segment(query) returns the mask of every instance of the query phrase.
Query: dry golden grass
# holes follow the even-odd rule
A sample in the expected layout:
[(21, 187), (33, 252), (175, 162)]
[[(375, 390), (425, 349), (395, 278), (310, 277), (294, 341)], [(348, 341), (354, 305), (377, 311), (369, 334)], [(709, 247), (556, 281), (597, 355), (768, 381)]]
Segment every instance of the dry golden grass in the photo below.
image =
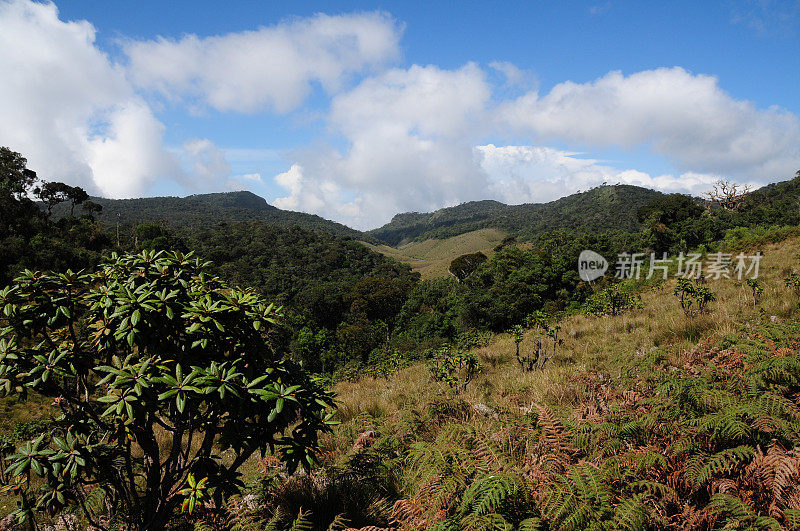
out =
[[(515, 346), (510, 334), (496, 335), (490, 344), (477, 350), (483, 370), (458, 397), (467, 404), (468, 421), (476, 430), (496, 431), (498, 423), (519, 419), (531, 411), (533, 404), (544, 404), (563, 412), (588, 399), (585, 388), (572, 378), (584, 371), (601, 372), (610, 380), (619, 380), (631, 377), (625, 372), (637, 367), (631, 360), (644, 359), (654, 348), (676, 365), (682, 365), (686, 353), (700, 340), (710, 336), (719, 337), (736, 332), (750, 323), (773, 319), (782, 320), (796, 316), (799, 296), (782, 282), (785, 274), (800, 265), (800, 237), (764, 248), (760, 279), (764, 292), (758, 305), (753, 305), (751, 288), (736, 279), (709, 280), (708, 284), (717, 297), (708, 314), (691, 317), (685, 316), (673, 294), (674, 278), (642, 292), (643, 308), (612, 317), (574, 315), (561, 322), (563, 344), (544, 370), (522, 374), (514, 357)], [(400, 435), (408, 427), (407, 419), (452, 391), (444, 385), (433, 382), (425, 363), (417, 363), (385, 379), (366, 376), (355, 382), (338, 382), (335, 387), (340, 405), (337, 417), (343, 424), (321, 438), (323, 462), (330, 462), (347, 453), (360, 433), (379, 425)], [(255, 456), (244, 465), (242, 471), (248, 480), (262, 473), (259, 458)], [(528, 332), (521, 346), (523, 350), (531, 348), (535, 334)], [(159, 444), (166, 450), (170, 445), (165, 434), (159, 434)], [(479, 413), (473, 408), (484, 404), (492, 414)], [(10, 504), (10, 498), (0, 498), (0, 506)], [(468, 252), (463, 247), (454, 252)]]
[(374, 250), (411, 266), (413, 270), (419, 272), (424, 280), (447, 275), (450, 262), (459, 256), (470, 253), (481, 252), (489, 256), (493, 253), (493, 249), (502, 241), (506, 234), (498, 229), (482, 229), (446, 239), (431, 239), (420, 242), (411, 242), (400, 246), (396, 248), (385, 245), (364, 244)]
[[(699, 341), (710, 336), (719, 337), (736, 332), (748, 323), (772, 319), (785, 320), (798, 308), (798, 295), (784, 285), (783, 276), (800, 262), (800, 238), (764, 247), (759, 279), (764, 291), (760, 303), (754, 306), (751, 289), (743, 282), (733, 278), (707, 281), (717, 298), (705, 315), (685, 316), (673, 292), (675, 280), (671, 278), (642, 292), (643, 308), (612, 317), (575, 315), (563, 320), (561, 334), (563, 344), (543, 371), (522, 373), (514, 357), (515, 346), (509, 334), (498, 334), (488, 346), (476, 350), (484, 370), (460, 397), (472, 405), (485, 404), (501, 415), (523, 415), (534, 403), (545, 404), (558, 409), (574, 406), (581, 401), (581, 386), (570, 382), (570, 378), (583, 371), (599, 371), (614, 379), (626, 378), (625, 371), (637, 367), (631, 361), (657, 351), (675, 364)], [(357, 418), (383, 418), (401, 415), (404, 409), (420, 407), (451, 391), (432, 381), (424, 364), (419, 363), (394, 375), (388, 380), (365, 377), (356, 382), (340, 382), (335, 387), (340, 403), (339, 416), (344, 423)], [(531, 347), (535, 335), (529, 331), (520, 347), (524, 350)]]

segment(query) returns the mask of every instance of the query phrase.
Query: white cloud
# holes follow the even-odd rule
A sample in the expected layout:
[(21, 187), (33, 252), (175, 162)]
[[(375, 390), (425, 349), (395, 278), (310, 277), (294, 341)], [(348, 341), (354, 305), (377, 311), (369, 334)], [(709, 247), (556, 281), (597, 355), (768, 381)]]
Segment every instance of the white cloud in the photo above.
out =
[(325, 214), (332, 219), (356, 219), (359, 215), (359, 209), (356, 201), (347, 201), (346, 195), (337, 183), (329, 179), (307, 179), (304, 175), (304, 169), (298, 164), (293, 164), (288, 171), (275, 176), (276, 183), (288, 190), (290, 195), (286, 197), (279, 198), (274, 201), (274, 206), (282, 209)]
[(224, 189), (228, 191), (254, 190), (256, 188), (261, 188), (264, 184), (261, 175), (258, 173), (249, 173), (251, 174), (232, 175), (224, 180)]
[(677, 175), (668, 174), (652, 176), (647, 173), (632, 169), (621, 170), (594, 159), (577, 157), (578, 153), (537, 146), (497, 146), (491, 144), (476, 147), (482, 167), (490, 178), (489, 197), (511, 204), (548, 202), (569, 194), (587, 190), (602, 184), (628, 184), (655, 189), (670, 193), (676, 192), (700, 195), (709, 190), (714, 181), (719, 179), (720, 175), (689, 172)]
[(218, 190), (221, 184), (226, 182), (231, 172), (231, 168), (226, 159), (225, 153), (211, 141), (207, 139), (190, 139), (183, 143), (182, 157), (187, 168), (187, 173), (181, 180), (183, 185), (196, 191)]
[(275, 205), (305, 210), (346, 222), (359, 227), (371, 227), (386, 221), (399, 211), (429, 209), (481, 197), (486, 188), (485, 176), (473, 155), (474, 140), (485, 128), (487, 105), (492, 94), (483, 71), (472, 63), (456, 70), (443, 70), (433, 66), (390, 70), (379, 76), (367, 79), (354, 89), (333, 99), (330, 120), (332, 128), (344, 136), (350, 146), (343, 152), (331, 149), (296, 153), (298, 164), (276, 178), (276, 182), (288, 190), (289, 196), (276, 200)]
[(536, 203), (550, 201), (567, 194), (588, 189), (614, 179), (619, 170), (597, 164), (596, 160), (576, 157), (577, 153), (563, 151), (547, 147), (537, 146), (497, 146), (490, 144), (475, 147), (481, 166), (490, 178), (489, 189), (492, 197), (508, 204)]
[(605, 2), (605, 3), (594, 5), (589, 8), (588, 11), (589, 14), (594, 16), (603, 14), (609, 10), (610, 10), (612, 6), (611, 2)]
[[(160, 92), (188, 109), (209, 106), (223, 112), (288, 112), (300, 108), (318, 85), (330, 95), (330, 108), (325, 118), (333, 147), (320, 141), (291, 153), (291, 168), (274, 179), (287, 192), (274, 202), (279, 207), (312, 212), (360, 227), (375, 227), (401, 211), (426, 210), (489, 197), (512, 203), (549, 200), (608, 181), (636, 184), (668, 191), (703, 192), (717, 176), (758, 184), (789, 177), (800, 167), (800, 122), (795, 115), (779, 108), (761, 108), (725, 93), (715, 77), (692, 74), (680, 68), (663, 68), (626, 75), (614, 71), (589, 83), (563, 82), (540, 96), (530, 73), (506, 62), (493, 62), (485, 70), (472, 62), (454, 70), (425, 65), (386, 69), (400, 54), (401, 25), (385, 14), (320, 15), (229, 35), (125, 42), (128, 64), (116, 64), (95, 45), (95, 28), (86, 21), (61, 22), (55, 4), (0, 0), (0, 143), (24, 154), (42, 177), (66, 181), (112, 197), (142, 196), (160, 179), (172, 179), (186, 189), (198, 192), (264, 185), (259, 164), (286, 158), (272, 149), (219, 149), (210, 139), (191, 139), (170, 152), (163, 147), (165, 129), (143, 96)], [(674, 174), (652, 175), (631, 167), (622, 168), (577, 154), (608, 146), (650, 150), (676, 167)], [(574, 152), (545, 147), (554, 140)], [(506, 137), (530, 146), (501, 145)], [(239, 174), (231, 176), (231, 161)]]
[(505, 78), (505, 86), (512, 88), (519, 88), (527, 90), (534, 89), (537, 85), (536, 79), (532, 72), (521, 69), (512, 63), (504, 61), (495, 61), (488, 64), (489, 67), (501, 73)]
[[(330, 154), (326, 160), (329, 166), (313, 166), (314, 172), (309, 172), (299, 164), (295, 164), (287, 171), (275, 177), (275, 182), (287, 190), (288, 195), (273, 201), (278, 208), (316, 213), (361, 228), (372, 228), (385, 222), (396, 213), (404, 211), (429, 211), (475, 199), (494, 199), (508, 204), (543, 203), (605, 184), (627, 184), (655, 189), (668, 193), (678, 192), (699, 196), (708, 191), (720, 175), (693, 172), (653, 175), (634, 169), (619, 169), (595, 159), (581, 157), (580, 153), (565, 151), (543, 146), (515, 145), (499, 146), (488, 144), (475, 147), (471, 159), (478, 170), (474, 172), (474, 182), (455, 187), (452, 198), (436, 201), (436, 187), (443, 186), (435, 171), (423, 174), (431, 181), (427, 185), (397, 176), (395, 182), (385, 182), (378, 177), (367, 185), (352, 185), (346, 189), (342, 189), (340, 175), (330, 169), (335, 166), (336, 154)], [(403, 183), (412, 183), (407, 190), (400, 190)], [(745, 181), (752, 186), (760, 186), (756, 181)], [(340, 171), (347, 166), (342, 157)], [(318, 174), (329, 178), (314, 178)], [(381, 158), (380, 163), (387, 163), (387, 159)]]
[(127, 83), (123, 72), (95, 47), (95, 28), (86, 21), (61, 22), (55, 5), (14, 0), (0, 3), (0, 70), (3, 74), (0, 90), (0, 144), (22, 153), (42, 178), (63, 181), (82, 186), (91, 192), (118, 197), (140, 195), (155, 177), (174, 170), (174, 160), (161, 147), (162, 126)]
[[(333, 98), (329, 120), (332, 131), (342, 134), (348, 142), (347, 150), (317, 149), (295, 154), (297, 165), (278, 180), (290, 193), (278, 202), (361, 227), (371, 227), (387, 221), (396, 211), (431, 210), (465, 201), (490, 197), (511, 203), (547, 201), (606, 182), (635, 184), (672, 192), (703, 193), (715, 179), (723, 177), (758, 185), (791, 175), (800, 164), (800, 126), (795, 115), (775, 108), (759, 109), (749, 102), (735, 100), (719, 88), (716, 78), (691, 74), (680, 68), (650, 70), (625, 77), (616, 71), (588, 84), (562, 83), (541, 98), (535, 91), (495, 106), (485, 72), (473, 63), (456, 70), (444, 70), (433, 66), (391, 70), (363, 81), (358, 87)], [(678, 171), (674, 174), (653, 175), (631, 168), (624, 169), (540, 145), (551, 139), (582, 147), (615, 146), (626, 148), (646, 147), (670, 161)], [(537, 146), (509, 146), (481, 145), (481, 140), (510, 133), (529, 136)], [(491, 65), (513, 79), (517, 73), (506, 64)], [(343, 211), (357, 211), (354, 217), (345, 218)]]
[(532, 134), (540, 141), (555, 139), (592, 146), (622, 146), (628, 148), (649, 145), (654, 152), (665, 157), (681, 171), (722, 174), (731, 177), (766, 182), (787, 177), (800, 165), (800, 123), (795, 115), (779, 108), (757, 109), (752, 103), (734, 99), (720, 88), (716, 78), (705, 75), (694, 75), (678, 67), (643, 71), (626, 77), (619, 72), (612, 72), (593, 82), (582, 84), (567, 82), (556, 85), (544, 98), (532, 92), (504, 105), (500, 120), (519, 131)]
[(727, 4), (731, 11), (731, 22), (735, 24), (744, 24), (763, 36), (784, 37), (793, 38), (800, 21), (800, 1), (796, 0), (730, 0)]
[(124, 46), (130, 61), (129, 73), (138, 86), (159, 91), (172, 99), (177, 95), (198, 97), (216, 110), (249, 113), (272, 110), (283, 113), (297, 108), (309, 95), (314, 83), (320, 83), (328, 92), (338, 90), (346, 76), (385, 64), (399, 56), (399, 39), (403, 29), (387, 15), (378, 13), (333, 16), (319, 14), (309, 18), (293, 20), (257, 30), (203, 38), (193, 35), (187, 35), (177, 40), (162, 38), (152, 41), (130, 41)]
[(163, 125), (155, 118), (145, 104), (134, 99), (118, 105), (106, 115), (108, 126), (105, 135), (94, 135), (89, 138), (86, 149), (87, 160), (92, 173), (94, 183), (106, 197), (136, 197), (141, 195), (156, 178), (167, 174), (180, 175), (180, 169), (176, 160), (163, 149), (162, 144)]

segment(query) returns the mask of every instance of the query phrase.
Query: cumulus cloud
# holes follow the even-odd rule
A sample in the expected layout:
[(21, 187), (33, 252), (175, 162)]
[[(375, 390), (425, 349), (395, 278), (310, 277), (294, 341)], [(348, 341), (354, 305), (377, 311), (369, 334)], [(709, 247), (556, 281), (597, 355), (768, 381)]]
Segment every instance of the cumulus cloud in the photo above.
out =
[(576, 157), (577, 153), (564, 151), (542, 146), (497, 146), (489, 144), (475, 147), (481, 166), (490, 179), (489, 187), (492, 197), (508, 204), (534, 203), (550, 201), (566, 194), (588, 189), (608, 181), (612, 181), (619, 171), (607, 166), (599, 165), (597, 160)]
[(162, 149), (161, 142), (163, 127), (142, 99), (136, 95), (126, 81), (124, 73), (95, 47), (95, 28), (86, 21), (66, 22), (59, 20), (56, 5), (15, 0), (0, 3), (0, 72), (4, 73), (0, 89), (0, 144), (24, 154), (41, 177), (80, 185), (92, 192), (114, 197), (140, 195), (155, 177), (169, 173), (176, 168), (175, 160)]
[[(368, 187), (361, 184), (342, 188), (339, 174), (331, 171), (337, 154), (330, 153), (326, 161), (329, 166), (313, 165), (311, 173), (303, 165), (295, 164), (287, 171), (275, 177), (275, 181), (289, 193), (273, 202), (279, 208), (316, 213), (363, 229), (372, 228), (388, 221), (395, 213), (403, 211), (429, 211), (475, 199), (493, 199), (509, 204), (549, 202), (569, 194), (585, 191), (603, 184), (627, 184), (655, 189), (668, 193), (686, 193), (698, 196), (709, 190), (714, 182), (722, 177), (717, 174), (692, 172), (653, 175), (632, 168), (620, 169), (596, 159), (586, 158), (581, 153), (566, 151), (544, 146), (487, 144), (474, 147), (470, 160), (474, 163), (475, 183), (452, 188), (452, 194), (439, 202), (431, 198), (437, 187), (451, 188), (433, 171), (424, 174), (430, 182), (423, 186), (418, 183), (406, 190), (401, 190), (392, 182), (384, 182), (378, 176)], [(744, 181), (757, 188), (757, 181)], [(398, 177), (396, 183), (410, 182)]]
[(633, 169), (619, 169), (594, 159), (581, 157), (579, 153), (571, 152), (540, 146), (497, 146), (489, 144), (476, 147), (481, 166), (489, 177), (489, 196), (508, 204), (537, 203), (551, 201), (568, 194), (584, 191), (603, 184), (627, 184), (651, 188), (671, 193), (675, 192), (702, 195), (721, 176), (713, 174), (704, 174), (691, 172), (675, 175), (669, 174), (653, 175)]
[[(564, 82), (542, 97), (535, 90), (514, 99), (495, 102), (496, 88), (490, 85), (485, 72), (474, 63), (455, 70), (444, 70), (434, 66), (394, 69), (363, 81), (358, 87), (334, 97), (328, 119), (332, 129), (349, 141), (347, 150), (317, 149), (296, 154), (296, 165), (276, 181), (290, 192), (276, 203), (314, 212), (361, 227), (371, 227), (387, 221), (397, 211), (434, 209), (474, 199), (492, 198), (511, 203), (546, 201), (606, 182), (635, 184), (670, 192), (703, 193), (715, 179), (726, 177), (757, 186), (792, 174), (800, 164), (800, 126), (796, 116), (779, 108), (758, 109), (751, 102), (736, 100), (722, 90), (713, 76), (693, 75), (680, 68), (658, 69), (625, 76), (616, 71), (587, 84)], [(623, 168), (541, 145), (552, 140), (583, 147), (647, 148), (669, 160), (677, 170), (674, 174), (652, 175), (634, 168)], [(493, 135), (527, 135), (535, 145), (501, 146), (480, 143)], [(507, 63), (489, 65), (513, 80), (520, 74)], [(349, 220), (342, 212), (357, 212)]]
[(304, 174), (303, 167), (295, 163), (289, 170), (276, 176), (275, 181), (290, 192), (289, 196), (276, 199), (274, 205), (281, 209), (327, 214), (330, 219), (358, 219), (359, 211), (357, 201), (347, 201), (347, 193), (332, 179), (308, 179)]
[(645, 71), (626, 76), (619, 72), (612, 72), (592, 82), (582, 84), (567, 82), (557, 85), (544, 97), (533, 91), (504, 105), (500, 117), (501, 121), (542, 141), (555, 139), (592, 146), (620, 146), (630, 148), (647, 145), (657, 154), (665, 157), (681, 171), (720, 174), (742, 179), (753, 179), (764, 182), (790, 175), (800, 164), (800, 122), (796, 116), (780, 108), (759, 109), (749, 102), (734, 99), (720, 88), (715, 77), (704, 75), (694, 75), (678, 67)]
[(182, 184), (188, 188), (198, 191), (218, 190), (221, 184), (226, 182), (231, 172), (231, 168), (227, 160), (224, 152), (208, 139), (190, 139), (183, 143), (182, 157), (188, 169), (188, 173), (181, 178)]
[(314, 83), (320, 83), (328, 92), (337, 90), (348, 75), (384, 64), (399, 57), (399, 39), (403, 29), (390, 17), (380, 12), (334, 16), (319, 14), (311, 18), (297, 19), (257, 30), (203, 38), (189, 34), (179, 39), (161, 38), (154, 40), (128, 42), (124, 47), (130, 62), (129, 71), (132, 78), (139, 86), (158, 91), (170, 98), (178, 96), (196, 97), (217, 110), (249, 113), (270, 110), (285, 113), (298, 107), (309, 95)]
[(104, 134), (96, 134), (89, 137), (86, 146), (86, 157), (95, 184), (106, 197), (135, 197), (141, 195), (158, 176), (181, 174), (175, 159), (162, 148), (163, 126), (152, 114), (149, 108), (142, 102), (135, 98), (116, 105), (103, 116), (107, 121), (107, 128)]
[[(285, 161), (290, 168), (273, 179), (286, 192), (274, 202), (278, 207), (317, 213), (364, 229), (380, 225), (400, 211), (430, 210), (475, 199), (493, 198), (512, 203), (549, 200), (605, 182), (620, 182), (700, 194), (718, 175), (757, 185), (791, 176), (800, 165), (800, 122), (794, 114), (776, 107), (763, 109), (725, 93), (714, 76), (692, 74), (676, 66), (626, 75), (615, 71), (588, 83), (565, 82), (540, 95), (532, 74), (500, 60), (483, 68), (473, 63), (449, 70), (432, 65), (389, 68), (399, 54), (402, 25), (384, 13), (316, 15), (250, 31), (202, 38), (194, 35), (123, 43), (126, 64), (115, 63), (95, 44), (95, 28), (87, 21), (62, 21), (54, 4), (0, 0), (0, 116), (0, 143), (24, 154), (44, 178), (62, 180), (114, 198), (144, 195), (160, 179), (170, 179), (191, 192), (263, 187), (263, 161)], [(329, 94), (330, 107), (324, 115), (328, 145), (315, 136), (313, 145), (284, 154), (270, 149), (220, 149), (209, 139), (190, 139), (168, 151), (164, 146), (165, 129), (146, 100), (164, 95), (190, 111), (198, 106), (239, 113), (288, 112), (301, 108), (318, 85)], [(582, 155), (607, 146), (649, 150), (675, 167), (673, 174), (651, 176), (640, 168), (620, 167)], [(556, 141), (572, 152), (546, 147)]]
[[(289, 195), (277, 200), (275, 204), (312, 211), (363, 227), (374, 226), (387, 220), (397, 211), (429, 209), (480, 197), (486, 190), (485, 175), (473, 155), (474, 139), (485, 129), (486, 109), (492, 93), (484, 72), (472, 63), (455, 70), (445, 70), (432, 66), (390, 70), (379, 76), (367, 79), (350, 91), (336, 96), (333, 100), (330, 117), (331, 128), (345, 137), (349, 145), (345, 151), (330, 149), (297, 153), (297, 165), (277, 178), (276, 182), (288, 190)], [(355, 213), (350, 219), (343, 219), (343, 212)]]
[(530, 71), (521, 69), (512, 63), (504, 61), (493, 61), (487, 66), (503, 75), (505, 79), (505, 86), (509, 88), (518, 88), (526, 90), (530, 90), (535, 88), (537, 84), (534, 74)]

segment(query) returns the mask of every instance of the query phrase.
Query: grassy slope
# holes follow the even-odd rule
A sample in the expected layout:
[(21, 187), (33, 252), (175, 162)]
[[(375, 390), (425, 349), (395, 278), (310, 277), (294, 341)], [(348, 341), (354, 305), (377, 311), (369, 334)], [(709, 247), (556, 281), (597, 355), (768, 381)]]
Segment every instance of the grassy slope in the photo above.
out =
[[(564, 342), (559, 354), (543, 372), (521, 374), (513, 358), (514, 346), (510, 336), (503, 334), (496, 336), (489, 345), (478, 350), (484, 370), (459, 397), (469, 407), (453, 416), (433, 419), (421, 426), (418, 419), (429, 418), (432, 405), (439, 403), (450, 391), (432, 382), (425, 364), (412, 365), (388, 379), (364, 377), (355, 382), (341, 382), (336, 385), (340, 406), (338, 417), (343, 423), (323, 439), (324, 464), (339, 462), (354, 452), (353, 446), (359, 434), (369, 429), (378, 430), (380, 441), (389, 437), (403, 441), (434, 440), (449, 422), (456, 422), (483, 434), (499, 433), (504, 427), (528, 422), (532, 404), (547, 405), (564, 418), (574, 418), (579, 408), (597, 399), (580, 375), (600, 374), (610, 389), (628, 389), (640, 371), (640, 362), (655, 348), (662, 352), (670, 366), (683, 367), (692, 362), (694, 347), (700, 342), (704, 344), (768, 321), (787, 322), (798, 319), (798, 296), (782, 282), (786, 270), (797, 266), (800, 258), (800, 237), (765, 246), (760, 278), (765, 290), (760, 304), (754, 308), (748, 287), (735, 280), (708, 281), (718, 298), (709, 315), (690, 319), (683, 315), (672, 292), (674, 280), (645, 287), (643, 294), (644, 308), (613, 317), (572, 316), (562, 323)], [(413, 465), (400, 472), (409, 494), (416, 490)], [(259, 475), (259, 462), (254, 459), (244, 467), (249, 479)], [(4, 497), (0, 499), (0, 516), (13, 508), (12, 498)], [(476, 413), (472, 406), (486, 404), (497, 416), (486, 416)], [(7, 422), (0, 424), (0, 431), (8, 433), (12, 426)], [(529, 333), (522, 348), (530, 344), (533, 336)], [(15, 419), (21, 412), (18, 406), (13, 406)], [(41, 415), (42, 405), (37, 405), (37, 416)]]
[[(579, 371), (604, 371), (616, 379), (638, 357), (656, 347), (661, 348), (678, 365), (683, 357), (701, 339), (735, 333), (748, 323), (761, 321), (772, 316), (779, 320), (797, 318), (798, 297), (783, 282), (783, 270), (797, 264), (800, 253), (800, 237), (788, 241), (766, 247), (761, 264), (760, 279), (765, 291), (759, 306), (754, 308), (748, 287), (734, 279), (709, 280), (708, 284), (718, 297), (708, 315), (691, 318), (685, 317), (672, 292), (675, 282), (671, 279), (648, 288), (642, 294), (644, 308), (613, 317), (571, 316), (562, 323), (563, 344), (558, 355), (545, 371), (521, 374), (514, 358), (514, 342), (509, 334), (498, 334), (489, 345), (478, 350), (485, 370), (463, 395), (471, 403), (482, 402), (509, 412), (517, 410), (520, 404), (543, 403), (554, 406), (568, 407), (577, 405), (581, 398), (568, 380)], [(356, 382), (341, 382), (337, 387), (345, 418), (369, 411), (378, 411), (385, 415), (398, 414), (408, 402), (405, 397), (432, 399), (441, 394), (441, 389), (431, 384), (425, 365), (414, 365), (387, 382), (380, 379), (364, 378)], [(534, 335), (529, 331), (521, 348), (530, 345)]]
[[(330, 463), (340, 462), (355, 451), (354, 443), (364, 430), (374, 430), (380, 434), (377, 444), (394, 445), (397, 440), (413, 454), (416, 443), (436, 449), (441, 439), (456, 452), (472, 452), (467, 435), (462, 443), (447, 432), (456, 424), (464, 434), (475, 433), (479, 440), (496, 442), (513, 426), (529, 426), (536, 405), (545, 405), (569, 425), (582, 423), (602, 397), (589, 382), (601, 382), (609, 396), (620, 396), (638, 388), (640, 376), (654, 376), (652, 355), (655, 351), (669, 370), (691, 370), (698, 357), (698, 352), (733, 336), (746, 343), (742, 332), (775, 323), (797, 324), (799, 296), (782, 282), (786, 271), (797, 266), (800, 255), (800, 238), (794, 238), (783, 243), (764, 246), (760, 280), (764, 290), (761, 302), (754, 307), (750, 289), (742, 282), (727, 278), (708, 282), (718, 297), (710, 314), (693, 318), (684, 315), (672, 291), (675, 283), (673, 279), (646, 287), (643, 296), (644, 307), (615, 317), (573, 316), (563, 322), (564, 345), (557, 356), (543, 372), (521, 373), (514, 359), (514, 343), (508, 334), (497, 335), (488, 346), (477, 350), (484, 370), (453, 403), (463, 400), (464, 408), (444, 413), (440, 406), (449, 389), (433, 382), (425, 365), (421, 363), (410, 366), (388, 379), (364, 377), (354, 382), (341, 382), (335, 387), (341, 401), (339, 413), (342, 423), (324, 444)], [(402, 476), (406, 495), (430, 517), (425, 493), (428, 488), (413, 461), (404, 461)], [(494, 414), (487, 416), (476, 411), (487, 405)], [(523, 349), (533, 340), (528, 332)]]
[(413, 241), (396, 247), (385, 245), (375, 245), (364, 242), (370, 248), (392, 258), (410, 265), (414, 271), (419, 272), (424, 280), (447, 275), (450, 262), (456, 257), (469, 253), (482, 252), (488, 256), (492, 254), (494, 247), (500, 243), (506, 234), (498, 229), (481, 229), (446, 239), (431, 239), (418, 242)]

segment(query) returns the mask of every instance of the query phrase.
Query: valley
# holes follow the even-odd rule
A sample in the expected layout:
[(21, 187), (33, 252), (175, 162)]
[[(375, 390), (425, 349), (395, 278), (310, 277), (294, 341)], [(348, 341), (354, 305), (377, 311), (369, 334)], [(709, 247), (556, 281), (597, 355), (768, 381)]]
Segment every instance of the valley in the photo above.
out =
[[(279, 210), (247, 192), (115, 201), (82, 199), (104, 207), (81, 211), (78, 191), (37, 204), (21, 193), (0, 195), (15, 222), (2, 224), (0, 274), (9, 286), (0, 292), (0, 454), (0, 517), (34, 519), (41, 525), (104, 526), (108, 518), (121, 518), (142, 528), (393, 530), (450, 529), (661, 529), (733, 527), (790, 528), (799, 517), (800, 459), (793, 450), (800, 429), (797, 396), (800, 391), (800, 176), (746, 194), (731, 209), (699, 198), (625, 186), (603, 186), (542, 205), (507, 206), (494, 202), (468, 203), (429, 214), (400, 214), (386, 227), (365, 233), (313, 216)], [(578, 255), (587, 248), (605, 258), (609, 271), (589, 283), (579, 277)], [(31, 187), (22, 158), (10, 154), (5, 189)], [(684, 276), (687, 257), (702, 261), (704, 275)], [(663, 276), (648, 274), (648, 260), (666, 255)], [(747, 271), (734, 269), (747, 256), (752, 262)]]
[(426, 280), (439, 277), (447, 276), (450, 263), (456, 258), (465, 254), (481, 252), (491, 257), (495, 248), (501, 244), (506, 234), (498, 229), (490, 228), (477, 230), (444, 239), (431, 239), (420, 241), (413, 241), (393, 247), (386, 244), (374, 244), (367, 242), (362, 242), (368, 247), (386, 256), (399, 261), (410, 266), (413, 271), (420, 273), (422, 279)]

